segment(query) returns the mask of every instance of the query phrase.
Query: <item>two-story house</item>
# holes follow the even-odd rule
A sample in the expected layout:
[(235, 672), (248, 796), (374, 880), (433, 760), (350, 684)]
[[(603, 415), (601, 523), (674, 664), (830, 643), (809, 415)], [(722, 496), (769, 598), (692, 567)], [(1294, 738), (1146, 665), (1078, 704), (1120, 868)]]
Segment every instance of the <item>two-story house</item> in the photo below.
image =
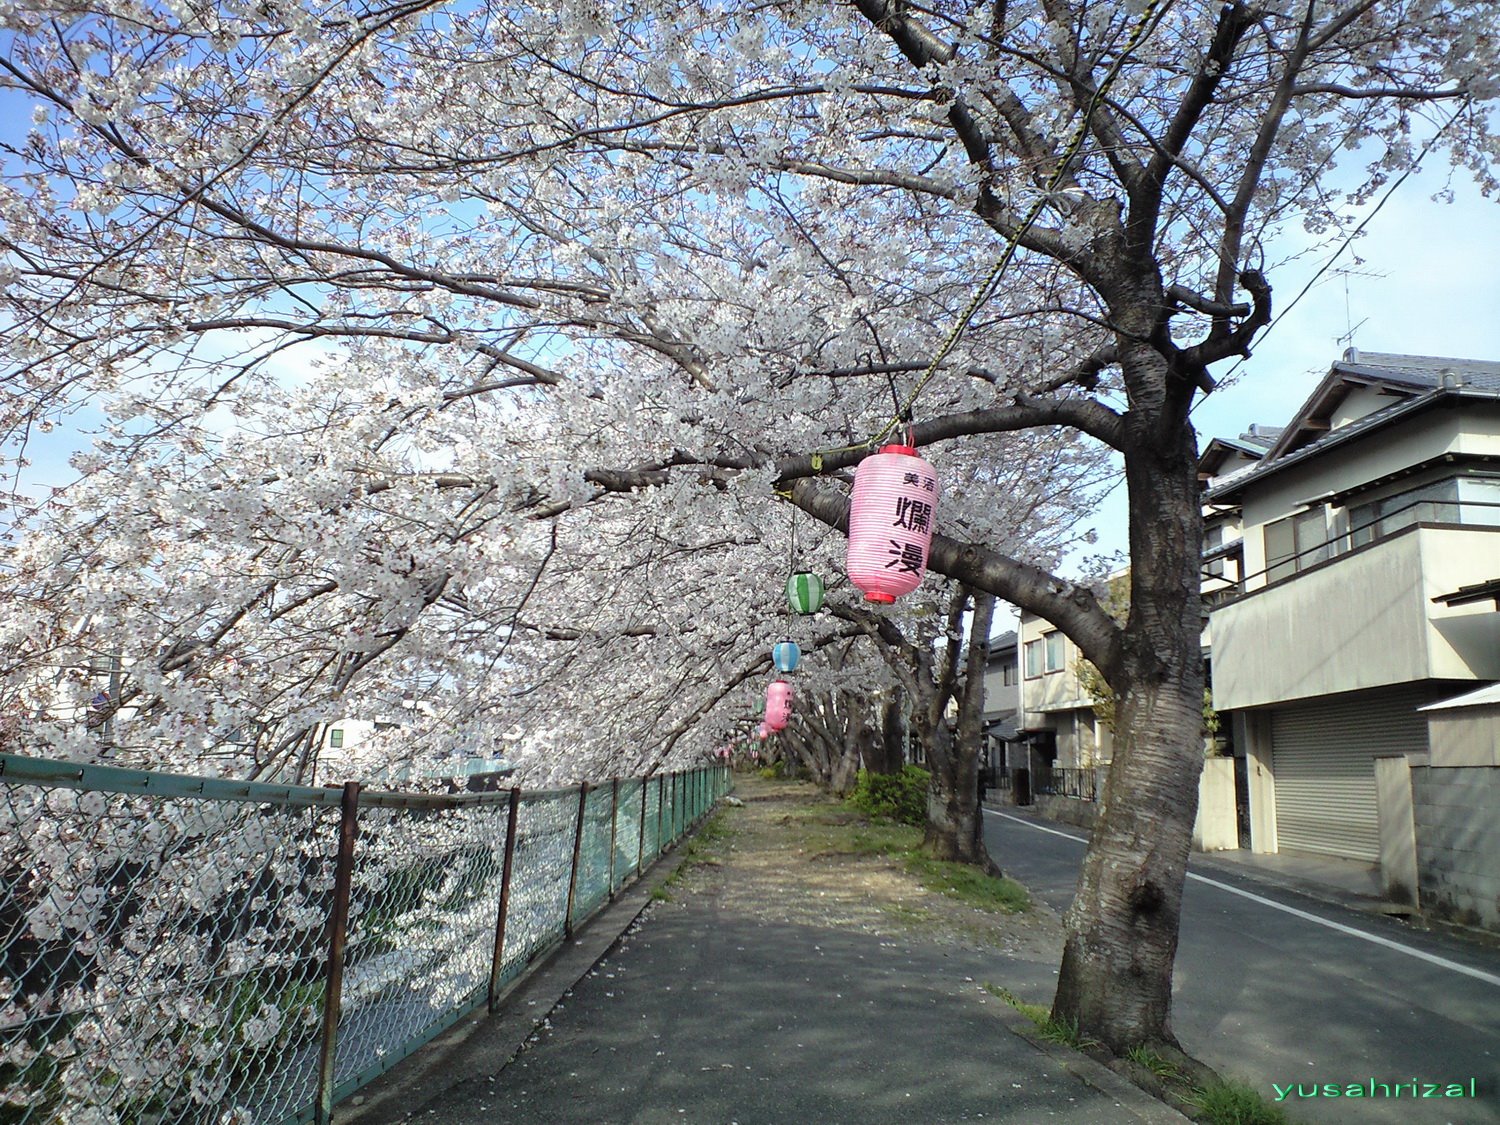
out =
[(1023, 610), (1020, 619), (1020, 666), (1021, 679), (1019, 732), (1027, 748), (1027, 763), (1034, 778), (1044, 778), (1049, 772), (1066, 771), (1067, 784), (1076, 788), (1082, 783), (1088, 797), (1093, 796), (1093, 777), (1079, 781), (1079, 771), (1092, 771), (1112, 760), (1111, 732), (1095, 715), (1095, 702), (1082, 675), (1083, 658), (1076, 645), (1051, 623)]
[(1500, 573), (1500, 363), (1350, 351), (1333, 367), (1266, 452), (1253, 465), (1213, 481), (1205, 492), (1206, 511), (1223, 512), (1241, 524), (1238, 574), (1210, 574), (1214, 705), (1233, 725), (1233, 742), (1246, 759), (1251, 848), (1261, 853), (1293, 849), (1374, 862), (1380, 853), (1374, 759), (1428, 751), (1428, 721), (1420, 709), (1500, 678), (1500, 616), (1475, 603), (1445, 597)]
[(1006, 749), (1018, 738), (1018, 717), (1020, 698), (1017, 633), (1008, 631), (990, 639), (987, 647), (984, 680), (983, 744), (981, 762), (984, 782), (987, 788), (1000, 786), (1008, 780), (1009, 768)]

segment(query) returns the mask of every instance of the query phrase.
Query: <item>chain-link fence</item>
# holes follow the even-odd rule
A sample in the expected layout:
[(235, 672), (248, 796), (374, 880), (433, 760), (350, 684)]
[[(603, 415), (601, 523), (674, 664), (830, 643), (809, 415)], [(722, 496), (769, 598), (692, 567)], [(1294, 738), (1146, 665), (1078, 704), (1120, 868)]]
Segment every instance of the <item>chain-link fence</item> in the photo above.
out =
[(482, 1004), (494, 1006), (501, 990), (689, 830), (729, 787), (728, 772), (718, 767), (557, 791), (424, 795), (234, 782), (0, 755), (0, 1125), (225, 1125), (327, 1121), (334, 1104)]

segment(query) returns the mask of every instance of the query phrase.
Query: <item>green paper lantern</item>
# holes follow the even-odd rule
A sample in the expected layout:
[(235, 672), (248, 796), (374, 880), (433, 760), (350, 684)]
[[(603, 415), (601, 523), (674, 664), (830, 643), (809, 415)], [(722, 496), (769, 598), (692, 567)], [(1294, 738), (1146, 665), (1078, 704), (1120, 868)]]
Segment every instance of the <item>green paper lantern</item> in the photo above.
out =
[(791, 609), (800, 614), (807, 615), (815, 613), (822, 607), (824, 599), (824, 587), (820, 576), (810, 572), (798, 572), (789, 577), (786, 588), (788, 603)]

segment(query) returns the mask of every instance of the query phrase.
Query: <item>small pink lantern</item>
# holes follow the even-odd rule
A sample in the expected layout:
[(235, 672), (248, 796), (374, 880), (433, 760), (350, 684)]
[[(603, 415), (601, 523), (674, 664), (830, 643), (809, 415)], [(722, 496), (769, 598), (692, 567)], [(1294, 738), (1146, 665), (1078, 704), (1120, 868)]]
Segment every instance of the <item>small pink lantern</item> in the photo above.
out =
[(783, 681), (777, 680), (768, 685), (767, 693), (765, 726), (772, 731), (778, 731), (784, 728), (789, 721), (791, 697), (791, 685)]
[(917, 454), (915, 446), (891, 444), (864, 460), (856, 470), (849, 520), (848, 575), (869, 602), (888, 604), (900, 596), (912, 592), (921, 584), (928, 561), (939, 483), (934, 468)]

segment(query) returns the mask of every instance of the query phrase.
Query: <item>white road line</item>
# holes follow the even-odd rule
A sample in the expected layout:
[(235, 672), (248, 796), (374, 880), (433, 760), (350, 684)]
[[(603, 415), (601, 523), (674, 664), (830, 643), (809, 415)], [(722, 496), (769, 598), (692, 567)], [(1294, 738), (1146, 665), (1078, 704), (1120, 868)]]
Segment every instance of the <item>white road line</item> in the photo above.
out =
[(1030, 820), (1003, 813), (995, 813), (1000, 817), (1039, 831), (1084, 843), (1088, 843), (1088, 839), (1040, 825)]
[[(1189, 871), (1187, 878), (1239, 896), (1316, 924), (1482, 981), (1500, 988), (1500, 976), (1417, 949), (1374, 934), (1368, 933), (1206, 877)], [(1085, 838), (1040, 825), (1026, 819), (998, 812), (1000, 817), (1045, 833), (1084, 843), (1089, 842)]]

